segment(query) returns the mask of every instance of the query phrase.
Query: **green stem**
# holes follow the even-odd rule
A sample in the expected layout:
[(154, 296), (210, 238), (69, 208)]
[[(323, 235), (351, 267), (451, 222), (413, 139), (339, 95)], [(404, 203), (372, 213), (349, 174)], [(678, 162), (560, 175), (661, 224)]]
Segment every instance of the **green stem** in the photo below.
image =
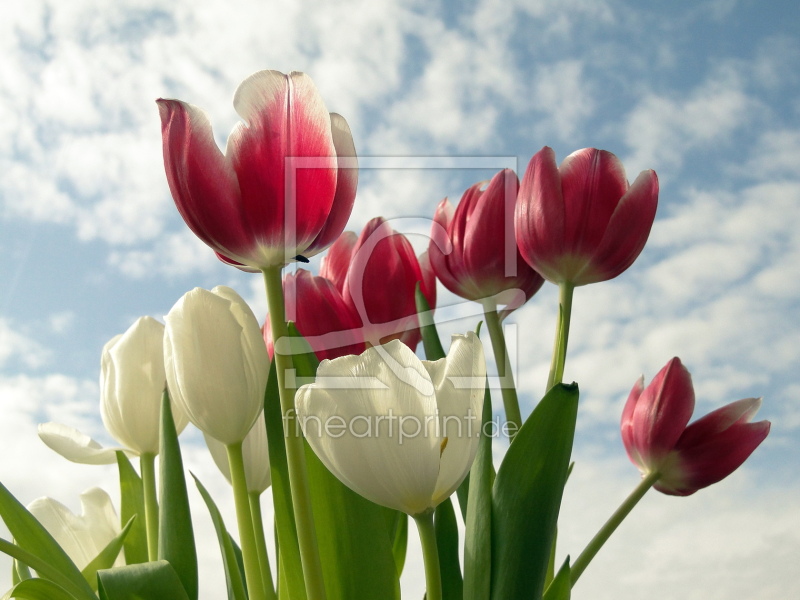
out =
[(660, 473), (656, 471), (645, 476), (637, 486), (601, 528), (574, 562), (570, 570), (571, 585), (574, 586), (580, 576), (596, 554), (649, 489), (653, 486), (660, 477)]
[(490, 300), (483, 303), (485, 319), (490, 336), (494, 355), (497, 366), (508, 429), (511, 442), (522, 424), (522, 420), (517, 393), (514, 383), (513, 374), (502, 325), (494, 303)]
[(151, 453), (143, 453), (140, 457), (140, 465), (143, 487), (145, 510), (146, 538), (147, 538), (148, 558), (151, 561), (158, 560), (158, 542), (159, 520), (159, 511), (157, 499), (155, 471), (155, 454)]
[(550, 371), (546, 391), (548, 391), (556, 384), (562, 382), (566, 358), (570, 323), (572, 307), (573, 294), (575, 286), (570, 282), (562, 282), (559, 287), (560, 292), (558, 321)]
[(262, 580), (256, 541), (247, 488), (242, 448), (242, 442), (227, 445), (227, 451), (232, 483), (238, 527), (249, 600), (263, 600), (267, 598)]
[(263, 269), (274, 350), (274, 354), (280, 397), (281, 408), (284, 419), (284, 437), (292, 502), (296, 524), (300, 555), (308, 600), (324, 600), (326, 596), (311, 503), (309, 486), (306, 474), (304, 440), (296, 425), (296, 414), (294, 400), (295, 390), (286, 384), (286, 372), (293, 367), (291, 355), (280, 352), (279, 340), (284, 337), (288, 337), (280, 266), (276, 266)]
[(442, 585), (439, 559), (433, 517), (434, 511), (430, 510), (423, 513), (413, 516), (416, 522), (421, 542), (426, 580), (426, 600), (442, 600)]
[(276, 596), (267, 551), (260, 500), (260, 494), (257, 492), (249, 492), (249, 501), (251, 514), (252, 516), (258, 556), (261, 574), (266, 594), (267, 600), (276, 600)]

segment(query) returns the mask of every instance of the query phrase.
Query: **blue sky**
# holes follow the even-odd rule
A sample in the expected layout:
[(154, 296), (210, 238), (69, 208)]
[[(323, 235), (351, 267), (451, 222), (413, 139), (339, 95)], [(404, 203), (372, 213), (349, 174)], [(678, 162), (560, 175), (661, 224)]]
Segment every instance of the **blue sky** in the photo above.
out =
[[(607, 149), (622, 157), (631, 181), (641, 169), (656, 169), (661, 183), (659, 211), (648, 245), (634, 267), (613, 282), (578, 289), (566, 376), (581, 383), (582, 399), (575, 468), (565, 500), (560, 552), (575, 556), (639, 478), (623, 451), (616, 425), (627, 393), (641, 372), (649, 380), (672, 356), (679, 355), (694, 376), (699, 414), (743, 397), (764, 396), (760, 417), (772, 420), (772, 433), (747, 464), (729, 479), (686, 499), (651, 494), (611, 541), (575, 588), (574, 598), (780, 598), (800, 595), (800, 583), (791, 574), (800, 551), (800, 407), (798, 306), (800, 269), (800, 12), (795, 3), (734, 0), (647, 2), (605, 0), (359, 1), (330, 3), (244, 0), (187, 2), (69, 0), (17, 3), (0, 23), (0, 437), (3, 441), (0, 480), (24, 502), (50, 494), (77, 511), (79, 492), (98, 483), (115, 494), (115, 473), (109, 469), (68, 464), (45, 448), (35, 435), (37, 422), (65, 422), (109, 443), (98, 415), (98, 369), (101, 346), (143, 314), (162, 317), (182, 294), (196, 286), (231, 285), (247, 298), (261, 319), (265, 310), (260, 279), (224, 266), (186, 229), (172, 204), (163, 170), (156, 97), (176, 97), (206, 109), (221, 147), (237, 119), (230, 100), (241, 79), (262, 68), (310, 73), (330, 109), (348, 118), (360, 156), (489, 157), (516, 167), (520, 177), (532, 153), (549, 144), (560, 158), (586, 145)], [(420, 232), (443, 196), (455, 201), (468, 186), (493, 174), (489, 169), (364, 170), (349, 228), (357, 230), (372, 216), (413, 217), (408, 233)], [(558, 294), (548, 285), (507, 321), (516, 330), (520, 389), (528, 412), (545, 384)], [(225, 485), (193, 432), (186, 431), (187, 462), (230, 512)], [(422, 565), (414, 558), (403, 583), (408, 598), (422, 595)], [(206, 568), (204, 599), (219, 598), (224, 584), (218, 567)], [(197, 526), (213, 535), (199, 498), (194, 498)], [(218, 565), (216, 541), (200, 550), (205, 563)], [(469, 319), (443, 324), (443, 332), (465, 330), (474, 324)], [(440, 288), (441, 305), (456, 302)], [(6, 582), (6, 562), (0, 562), (0, 582)]]

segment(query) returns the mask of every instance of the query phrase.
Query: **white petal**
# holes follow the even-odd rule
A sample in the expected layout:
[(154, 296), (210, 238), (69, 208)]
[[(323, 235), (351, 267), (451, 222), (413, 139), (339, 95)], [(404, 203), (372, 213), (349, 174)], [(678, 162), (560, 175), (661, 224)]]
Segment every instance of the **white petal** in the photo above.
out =
[(38, 433), (41, 440), (50, 448), (65, 458), (75, 463), (88, 464), (109, 464), (116, 463), (116, 452), (121, 450), (131, 455), (131, 451), (118, 447), (104, 448), (97, 442), (87, 435), (71, 427), (53, 422), (38, 425)]
[[(51, 498), (40, 498), (29, 504), (28, 509), (54, 538), (78, 567), (82, 569), (97, 556), (120, 531), (118, 519), (108, 494), (100, 488), (93, 488), (81, 494), (82, 515), (78, 516), (74, 515), (62, 504)], [(124, 560), (119, 556), (115, 565), (124, 565)]]
[[(246, 480), (248, 492), (262, 493), (271, 485), (271, 477), (264, 416), (263, 410), (243, 442), (243, 454)], [(215, 463), (230, 484), (231, 480), (227, 448), (224, 444), (204, 433), (205, 441)]]
[(329, 470), (353, 490), (374, 502), (414, 515), (430, 508), (439, 468), (440, 441), (436, 433), (436, 405), (430, 380), (420, 361), (408, 347), (396, 340), (384, 346), (370, 348), (360, 356), (348, 356), (320, 363), (316, 383), (302, 387), (298, 392), (296, 403), (299, 418), (308, 442)]

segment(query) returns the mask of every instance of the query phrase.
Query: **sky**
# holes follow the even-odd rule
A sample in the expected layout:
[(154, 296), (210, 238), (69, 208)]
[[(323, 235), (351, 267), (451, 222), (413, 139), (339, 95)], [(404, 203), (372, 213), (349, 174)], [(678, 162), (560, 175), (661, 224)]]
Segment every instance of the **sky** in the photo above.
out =
[[(728, 479), (685, 499), (649, 493), (585, 572), (572, 594), (576, 600), (775, 598), (800, 597), (800, 581), (793, 575), (800, 552), (800, 336), (800, 10), (793, 1), (722, 0), (665, 2), (605, 0), (342, 1), (175, 0), (33, 1), (5, 6), (0, 33), (0, 479), (24, 504), (47, 494), (77, 511), (81, 491), (98, 484), (118, 499), (115, 468), (69, 464), (37, 440), (37, 423), (64, 422), (111, 445), (99, 417), (99, 359), (102, 345), (144, 314), (161, 319), (182, 294), (197, 286), (230, 285), (245, 297), (261, 320), (266, 312), (261, 279), (223, 265), (186, 228), (174, 207), (164, 175), (156, 98), (172, 96), (205, 109), (221, 148), (237, 120), (231, 99), (240, 81), (261, 68), (310, 73), (329, 109), (347, 117), (362, 164), (385, 165), (361, 171), (356, 205), (347, 228), (357, 231), (373, 216), (385, 216), (422, 251), (433, 210), (445, 195), (455, 203), (466, 188), (508, 165), (522, 175), (532, 154), (551, 145), (559, 160), (583, 146), (607, 149), (621, 157), (631, 181), (643, 169), (655, 169), (661, 184), (658, 213), (648, 244), (634, 265), (616, 280), (577, 289), (565, 378), (581, 384), (581, 403), (572, 474), (562, 507), (558, 553), (575, 556), (640, 479), (619, 440), (618, 422), (627, 393), (641, 373), (649, 381), (672, 356), (679, 356), (694, 377), (698, 416), (739, 398), (764, 397), (759, 417), (772, 421), (772, 433), (746, 464)], [(555, 323), (557, 290), (549, 284), (506, 321), (525, 415), (544, 391)], [(213, 600), (225, 593), (218, 547), (200, 496), (192, 491), (192, 508), (200, 539), (202, 599)], [(192, 427), (182, 437), (186, 464), (210, 489), (232, 526), (232, 498)], [(421, 598), (425, 582), (414, 535), (402, 587), (406, 598)], [(441, 310), (443, 335), (474, 328), (477, 310)], [(0, 561), (0, 588), (9, 587), (8, 560)], [(439, 307), (460, 303), (440, 286)], [(433, 168), (431, 157), (446, 157), (453, 168)], [(414, 168), (395, 168), (403, 157), (414, 158)]]

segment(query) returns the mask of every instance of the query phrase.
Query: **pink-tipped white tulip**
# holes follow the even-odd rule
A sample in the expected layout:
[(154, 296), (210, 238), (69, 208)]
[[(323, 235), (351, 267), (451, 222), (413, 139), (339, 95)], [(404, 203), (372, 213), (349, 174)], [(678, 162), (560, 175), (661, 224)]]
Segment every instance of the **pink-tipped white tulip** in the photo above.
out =
[(761, 404), (761, 399), (751, 398), (736, 401), (712, 412), (688, 425), (694, 409), (695, 398), (690, 374), (678, 358), (673, 358), (645, 388), (643, 377), (633, 387), (623, 412), (621, 423), (622, 439), (630, 459), (645, 476), (656, 471), (661, 475), (653, 487), (666, 494), (686, 496), (723, 479), (736, 470), (765, 439), (770, 429), (770, 421), (750, 422)]

